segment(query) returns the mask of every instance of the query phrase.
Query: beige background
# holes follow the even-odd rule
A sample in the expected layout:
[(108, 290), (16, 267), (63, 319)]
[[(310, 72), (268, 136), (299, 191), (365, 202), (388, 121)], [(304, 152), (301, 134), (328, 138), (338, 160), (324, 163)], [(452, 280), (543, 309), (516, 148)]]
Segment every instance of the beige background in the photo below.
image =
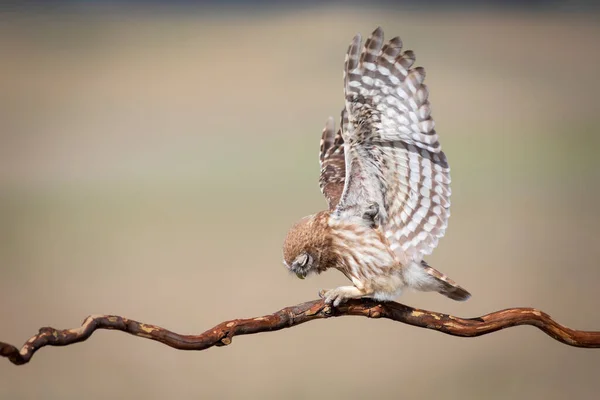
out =
[[(433, 110), (443, 145), (453, 169), (453, 207), (449, 230), (429, 262), (473, 292), (468, 303), (455, 303), (439, 295), (410, 293), (400, 299), (408, 304), (469, 317), (512, 306), (537, 306), (572, 328), (600, 330), (599, 298), (600, 268), (600, 168), (595, 156), (599, 147), (600, 33), (597, 15), (514, 13), (509, 12), (441, 13), (336, 7), (264, 12), (90, 12), (1, 14), (0, 32), (0, 340), (20, 345), (41, 326), (76, 327), (90, 313), (115, 313), (184, 333), (202, 332), (222, 320), (262, 315), (315, 297), (319, 289), (346, 283), (342, 274), (332, 272), (300, 282), (281, 266), (281, 244), (288, 227), (297, 219), (326, 206), (318, 188), (317, 144), (326, 117), (339, 114), (342, 104), (341, 68), (346, 47), (356, 31), (367, 34), (380, 24), (389, 36), (400, 35), (427, 71)], [(515, 328), (476, 339), (461, 339), (388, 321), (342, 318), (311, 323), (276, 333), (235, 338), (232, 345), (199, 353), (183, 352), (117, 332), (98, 331), (88, 342), (64, 348), (44, 348), (27, 365), (18, 368), (0, 359), (0, 399), (135, 398), (301, 398), (594, 399), (599, 391), (600, 352), (563, 346), (532, 327)]]

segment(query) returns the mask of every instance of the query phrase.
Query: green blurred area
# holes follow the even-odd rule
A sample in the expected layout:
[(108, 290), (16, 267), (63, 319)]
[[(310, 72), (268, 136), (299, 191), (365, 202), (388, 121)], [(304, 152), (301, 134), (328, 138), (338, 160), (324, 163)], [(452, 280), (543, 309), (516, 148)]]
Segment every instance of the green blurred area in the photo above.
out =
[[(42, 326), (75, 327), (90, 313), (114, 313), (186, 333), (200, 332), (226, 319), (261, 315), (315, 297), (319, 289), (344, 284), (346, 278), (334, 271), (302, 282), (287, 274), (281, 263), (281, 243), (288, 228), (297, 219), (326, 206), (318, 188), (318, 145), (325, 118), (338, 115), (343, 105), (341, 71), (345, 50), (355, 32), (368, 33), (380, 24), (389, 38), (399, 34), (425, 68), (436, 125), (453, 171), (452, 216), (447, 234), (429, 261), (474, 293), (469, 303), (455, 303), (435, 294), (407, 293), (400, 300), (410, 305), (470, 317), (512, 306), (537, 306), (572, 328), (600, 329), (598, 302), (600, 243), (600, 172), (594, 152), (598, 149), (600, 30), (595, 15), (385, 11), (339, 6), (281, 12), (231, 13), (3, 14), (0, 24), (0, 340), (20, 344)], [(476, 339), (459, 339), (386, 321), (344, 318), (309, 324), (282, 332), (235, 339), (233, 346), (189, 354), (118, 333), (97, 332), (86, 344), (58, 349), (44, 348), (26, 368), (0, 363), (0, 398), (103, 398), (109, 396), (137, 398), (371, 398), (440, 398), (499, 398), (592, 399), (598, 394), (599, 354), (566, 347), (531, 328), (515, 328)]]

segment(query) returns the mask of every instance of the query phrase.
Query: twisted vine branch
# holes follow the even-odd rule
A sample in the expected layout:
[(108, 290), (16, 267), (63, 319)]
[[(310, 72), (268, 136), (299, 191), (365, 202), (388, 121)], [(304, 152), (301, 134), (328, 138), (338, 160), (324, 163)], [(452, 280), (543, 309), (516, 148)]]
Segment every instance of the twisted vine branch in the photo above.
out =
[(20, 350), (12, 345), (0, 341), (0, 355), (7, 358), (16, 366), (28, 363), (36, 351), (45, 346), (64, 346), (87, 340), (98, 329), (112, 329), (157, 341), (179, 350), (202, 350), (215, 346), (230, 345), (234, 336), (278, 330), (298, 325), (312, 320), (351, 315), (372, 318), (385, 318), (419, 327), (436, 330), (449, 335), (464, 337), (476, 337), (514, 326), (525, 325), (535, 326), (556, 340), (575, 347), (592, 348), (600, 348), (600, 331), (580, 331), (571, 329), (556, 322), (549, 315), (534, 308), (513, 308), (495, 312), (476, 318), (464, 319), (445, 314), (412, 308), (395, 302), (380, 302), (364, 299), (350, 301), (340, 306), (333, 308), (320, 300), (316, 300), (285, 308), (269, 315), (247, 319), (237, 319), (224, 322), (198, 335), (181, 335), (160, 327), (143, 323), (119, 316), (105, 315), (88, 316), (79, 328), (60, 330), (48, 327), (41, 328), (38, 333), (27, 341)]

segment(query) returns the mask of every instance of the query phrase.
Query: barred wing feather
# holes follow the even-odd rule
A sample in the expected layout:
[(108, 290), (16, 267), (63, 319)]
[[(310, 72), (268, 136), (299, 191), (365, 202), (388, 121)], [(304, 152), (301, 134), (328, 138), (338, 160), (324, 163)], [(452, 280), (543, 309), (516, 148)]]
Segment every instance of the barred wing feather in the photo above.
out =
[[(413, 260), (420, 260), (425, 255), (431, 253), (445, 232), (449, 216), (450, 198), (450, 172), (447, 160), (441, 149), (431, 116), (427, 88), (423, 83), (426, 72), (421, 68), (412, 68), (415, 58), (411, 51), (402, 51), (402, 42), (397, 36), (384, 45), (382, 29), (378, 27), (360, 50), (361, 38), (358, 34), (351, 43), (346, 58), (344, 74), (345, 103), (346, 127), (341, 130), (346, 177), (341, 197), (337, 202), (336, 213), (341, 217), (358, 214), (369, 202), (377, 202), (380, 206), (380, 223), (392, 249), (398, 254)], [(329, 160), (326, 156), (322, 166), (328, 167)], [(325, 154), (334, 148), (334, 139)], [(334, 175), (340, 180), (339, 171)], [(328, 189), (328, 183), (321, 186)]]
[(319, 182), (321, 190), (327, 201), (329, 206), (329, 210), (335, 210), (343, 191), (345, 179), (345, 159), (344, 142), (342, 136), (342, 130), (346, 129), (347, 121), (347, 115), (345, 109), (341, 112), (341, 119), (340, 126), (336, 132), (332, 116), (327, 120), (326, 125), (323, 131), (320, 147), (320, 165), (321, 169)]

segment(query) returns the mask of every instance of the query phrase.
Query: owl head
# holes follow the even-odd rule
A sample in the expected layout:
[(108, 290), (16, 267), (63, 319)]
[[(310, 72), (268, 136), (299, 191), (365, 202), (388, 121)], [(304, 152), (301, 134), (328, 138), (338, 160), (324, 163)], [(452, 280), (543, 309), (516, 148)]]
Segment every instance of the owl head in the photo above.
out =
[(305, 217), (292, 226), (287, 235), (283, 247), (284, 264), (290, 272), (294, 273), (298, 278), (303, 279), (311, 273), (318, 273), (322, 272), (329, 267), (327, 253), (327, 233), (328, 229), (327, 224), (328, 213), (323, 212), (317, 214)]

